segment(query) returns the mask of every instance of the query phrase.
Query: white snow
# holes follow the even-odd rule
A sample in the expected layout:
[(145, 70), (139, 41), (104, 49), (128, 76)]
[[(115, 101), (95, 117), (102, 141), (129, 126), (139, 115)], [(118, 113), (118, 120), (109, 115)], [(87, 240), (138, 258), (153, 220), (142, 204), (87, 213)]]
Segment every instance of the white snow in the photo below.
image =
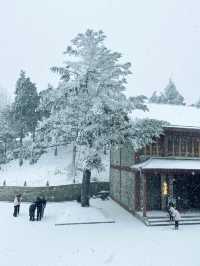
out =
[(148, 118), (152, 119), (163, 120), (168, 122), (172, 125), (178, 126), (195, 127), (200, 128), (200, 109), (199, 109), (195, 107), (178, 105), (160, 104), (147, 104), (149, 111), (143, 112), (145, 111), (139, 110), (135, 110), (132, 115), (133, 118)]
[(114, 221), (108, 214), (103, 211), (103, 209), (92, 204), (91, 203), (90, 208), (83, 208), (77, 203), (78, 204), (73, 203), (73, 207), (69, 209), (60, 217), (58, 219), (56, 222), (57, 226), (59, 224), (70, 224), (89, 223), (103, 223), (114, 222)]
[(0, 225), (0, 232), (1, 236), (0, 247), (0, 262), (2, 266), (101, 266), (105, 265), (116, 266), (186, 266), (199, 266), (199, 247), (200, 225), (184, 226), (180, 226), (180, 230), (174, 231), (173, 226), (165, 227), (147, 227), (133, 216), (111, 200), (107, 201), (96, 200), (91, 203), (98, 208), (102, 208), (103, 212), (108, 213), (117, 223), (111, 224), (77, 225), (67, 226), (55, 226), (54, 224), (60, 216), (67, 211), (72, 209), (78, 204), (75, 202), (53, 203), (47, 205), (45, 218), (40, 222), (28, 222), (28, 204), (22, 204), (22, 210), (20, 215), (17, 219), (12, 216), (12, 203), (0, 203), (1, 214)]
[(145, 169), (179, 169), (196, 170), (200, 170), (200, 159), (177, 159), (159, 158), (150, 158), (150, 159), (140, 164), (133, 165), (132, 168), (135, 168), (140, 169), (138, 168)]
[[(27, 186), (45, 186), (47, 181), (48, 181), (50, 185), (62, 185), (69, 184), (73, 183), (73, 178), (71, 173), (72, 151), (71, 146), (58, 147), (58, 155), (54, 157), (54, 149), (47, 149), (47, 153), (43, 154), (36, 164), (30, 165), (28, 161), (24, 160), (23, 164), (20, 168), (18, 160), (14, 160), (5, 165), (1, 165), (0, 174), (0, 184), (1, 186), (6, 179), (6, 186), (23, 186), (26, 180)], [(102, 154), (105, 166), (105, 171), (100, 172), (92, 171), (92, 181), (108, 181), (109, 177), (109, 156), (107, 155), (103, 156)], [(80, 183), (82, 179), (82, 172), (77, 171), (76, 183)]]

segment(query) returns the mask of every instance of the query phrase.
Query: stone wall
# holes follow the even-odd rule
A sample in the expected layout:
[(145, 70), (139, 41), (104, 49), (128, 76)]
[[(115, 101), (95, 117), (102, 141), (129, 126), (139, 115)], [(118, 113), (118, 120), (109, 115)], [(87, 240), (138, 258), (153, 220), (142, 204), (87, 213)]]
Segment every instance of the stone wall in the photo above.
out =
[(135, 210), (135, 175), (133, 171), (132, 172), (130, 167), (134, 164), (134, 152), (131, 146), (127, 147), (124, 146), (120, 148), (114, 147), (111, 150), (111, 157), (110, 180), (110, 193), (113, 199), (115, 200), (122, 205), (127, 209), (132, 212), (136, 211)]
[[(76, 200), (81, 193), (81, 184), (72, 184), (70, 185), (55, 186), (37, 187), (26, 187), (4, 186), (0, 186), (0, 201), (13, 201), (14, 198), (16, 194), (22, 194), (23, 200), (24, 201), (30, 202), (35, 200), (37, 196), (42, 196), (44, 195), (47, 199), (47, 201), (52, 201), (56, 202), (61, 201), (65, 201)], [(93, 195), (102, 190), (109, 190), (109, 182), (92, 182), (91, 184), (90, 191), (91, 189), (90, 194)]]

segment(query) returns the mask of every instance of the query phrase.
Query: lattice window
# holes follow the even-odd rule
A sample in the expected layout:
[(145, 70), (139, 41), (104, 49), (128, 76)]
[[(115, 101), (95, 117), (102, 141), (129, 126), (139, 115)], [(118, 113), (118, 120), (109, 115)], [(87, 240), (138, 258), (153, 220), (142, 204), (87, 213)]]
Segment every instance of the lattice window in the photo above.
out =
[(193, 142), (194, 148), (194, 155), (195, 157), (199, 157), (199, 146), (200, 142), (199, 138), (194, 138)]
[(187, 138), (185, 137), (181, 137), (181, 156), (186, 156), (187, 146)]
[(174, 155), (173, 154), (173, 136), (169, 136), (168, 139), (168, 156)]
[(174, 136), (174, 154), (175, 156), (179, 156), (180, 154), (180, 150), (179, 146), (180, 142), (180, 136)]

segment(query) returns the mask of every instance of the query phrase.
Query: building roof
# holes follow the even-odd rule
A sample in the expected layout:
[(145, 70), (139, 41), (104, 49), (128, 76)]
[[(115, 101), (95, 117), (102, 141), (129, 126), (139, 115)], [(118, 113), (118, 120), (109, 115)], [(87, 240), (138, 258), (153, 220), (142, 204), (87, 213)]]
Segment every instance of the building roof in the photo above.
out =
[(168, 158), (151, 158), (146, 161), (142, 163), (133, 165), (131, 168), (133, 169), (142, 170), (200, 170), (200, 159), (186, 159)]
[(169, 122), (171, 126), (181, 128), (200, 129), (200, 109), (199, 109), (195, 107), (178, 105), (160, 104), (147, 104), (149, 111), (135, 110), (132, 115), (133, 119), (137, 118), (142, 119), (147, 118), (152, 119), (163, 120)]

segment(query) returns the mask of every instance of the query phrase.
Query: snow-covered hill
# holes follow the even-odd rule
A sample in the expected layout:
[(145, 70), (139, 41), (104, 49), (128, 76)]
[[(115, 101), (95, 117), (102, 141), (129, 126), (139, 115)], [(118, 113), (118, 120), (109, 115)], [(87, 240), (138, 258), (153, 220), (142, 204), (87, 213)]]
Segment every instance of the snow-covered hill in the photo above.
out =
[[(23, 186), (26, 180), (27, 186), (45, 186), (48, 180), (49, 185), (62, 185), (69, 184), (73, 183), (73, 178), (71, 174), (72, 149), (69, 145), (68, 147), (59, 147), (57, 156), (54, 155), (54, 149), (48, 149), (47, 153), (43, 154), (36, 164), (30, 165), (28, 161), (24, 161), (23, 166), (19, 166), (18, 160), (14, 160), (5, 165), (1, 165), (0, 174), (0, 184), (1, 186), (6, 179), (6, 186)], [(96, 171), (92, 171), (91, 181), (108, 181), (109, 177), (109, 155), (104, 155), (103, 159), (105, 167), (105, 171), (99, 173)], [(82, 173), (79, 171), (77, 171), (76, 183), (80, 183), (82, 179)]]

